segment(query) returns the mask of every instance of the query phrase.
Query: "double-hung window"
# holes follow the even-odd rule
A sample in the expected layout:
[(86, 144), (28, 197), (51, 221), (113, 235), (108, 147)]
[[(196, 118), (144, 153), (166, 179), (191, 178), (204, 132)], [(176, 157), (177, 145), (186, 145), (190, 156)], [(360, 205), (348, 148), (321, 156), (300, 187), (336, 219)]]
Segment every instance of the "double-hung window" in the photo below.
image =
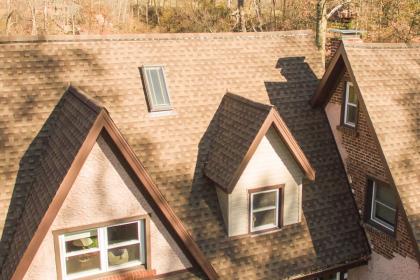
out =
[(280, 227), (280, 214), (279, 216), (281, 188), (276, 188), (267, 190), (259, 191), (250, 190), (250, 228), (251, 232), (253, 232), (275, 228)]
[(356, 125), (358, 110), (358, 99), (353, 84), (350, 82), (346, 82), (345, 94), (344, 99), (344, 116), (343, 114), (344, 121), (343, 119), (344, 124), (351, 127), (355, 127)]
[(60, 252), (61, 279), (76, 279), (105, 272), (126, 268), (144, 265), (146, 260), (145, 229), (145, 219), (140, 220), (87, 229), (69, 233), (62, 234), (58, 236)]
[(168, 91), (167, 86), (164, 70), (163, 66), (144, 66), (141, 68), (143, 79), (144, 85), (146, 90), (146, 94), (149, 108), (149, 111), (153, 112), (160, 111), (166, 111), (172, 109)]
[(378, 181), (372, 180), (370, 183), (371, 193), (369, 218), (373, 223), (393, 232), (395, 227), (396, 221), (396, 197), (394, 192), (392, 188), (388, 185), (384, 183)]

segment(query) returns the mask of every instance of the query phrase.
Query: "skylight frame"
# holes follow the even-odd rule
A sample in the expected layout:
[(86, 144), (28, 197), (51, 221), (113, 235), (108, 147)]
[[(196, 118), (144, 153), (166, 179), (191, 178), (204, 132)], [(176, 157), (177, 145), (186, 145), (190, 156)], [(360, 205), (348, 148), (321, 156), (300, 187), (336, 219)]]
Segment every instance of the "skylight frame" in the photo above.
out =
[[(173, 109), (166, 75), (165, 65), (156, 64), (152, 64), (150, 65), (142, 65), (140, 68), (143, 83), (149, 112), (161, 112), (174, 110)], [(162, 99), (167, 99), (167, 102), (164, 104), (157, 104), (153, 101), (156, 100), (156, 94), (154, 91), (153, 83), (148, 78), (147, 70), (152, 69), (154, 68), (161, 72), (163, 76), (158, 75), (159, 81), (159, 85), (160, 83), (161, 89), (165, 89), (166, 95), (162, 92)]]

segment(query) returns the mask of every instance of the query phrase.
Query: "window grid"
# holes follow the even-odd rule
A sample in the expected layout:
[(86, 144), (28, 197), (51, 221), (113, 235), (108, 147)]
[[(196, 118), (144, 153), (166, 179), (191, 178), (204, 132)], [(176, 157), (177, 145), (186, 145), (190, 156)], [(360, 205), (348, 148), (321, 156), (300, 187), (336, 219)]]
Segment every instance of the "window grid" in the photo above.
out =
[[(61, 266), (62, 270), (62, 278), (66, 280), (71, 280), (106, 272), (132, 267), (138, 265), (145, 264), (145, 230), (144, 226), (145, 222), (143, 219), (138, 221), (134, 221), (123, 223), (109, 225), (102, 227), (87, 229), (81, 232), (81, 236), (82, 234), (96, 230), (98, 241), (98, 248), (94, 248), (84, 249), (73, 252), (67, 253), (66, 246), (66, 241), (70, 238), (65, 238), (73, 233), (62, 234), (59, 237)], [(66, 259), (69, 257), (82, 255), (88, 253), (93, 253), (95, 252), (99, 252), (100, 262), (100, 269), (96, 269), (73, 273), (68, 275), (67, 272)], [(108, 250), (134, 244), (139, 244), (140, 256), (140, 260), (136, 261), (131, 261), (125, 264), (110, 267), (108, 259)], [(133, 224), (133, 223), (137, 223), (137, 240), (124, 241), (109, 245), (108, 240), (107, 229), (111, 227)]]
[(352, 127), (355, 127), (355, 121), (353, 122), (348, 120), (348, 119), (349, 113), (348, 115), (349, 107), (350, 107), (354, 108), (357, 115), (357, 103), (354, 103), (349, 100), (350, 96), (350, 87), (353, 87), (353, 83), (349, 82), (346, 82), (345, 99), (345, 106), (344, 119), (344, 123)]
[[(250, 200), (251, 206), (250, 220), (251, 230), (252, 232), (273, 228), (278, 226), (279, 214), (279, 207), (279, 189), (274, 189), (276, 190), (270, 190), (258, 192), (251, 193), (251, 202)], [(275, 192), (276, 201), (274, 206), (268, 206), (255, 209), (253, 208), (254, 196), (264, 193), (269, 193), (271, 192)], [(253, 225), (253, 221), (254, 213), (262, 212), (264, 211), (268, 211), (271, 210), (275, 210), (275, 224), (268, 224), (255, 227)]]
[(394, 231), (394, 226), (384, 221), (378, 217), (376, 217), (376, 204), (379, 204), (383, 206), (396, 213), (396, 209), (382, 202), (376, 198), (377, 186), (376, 182), (374, 180), (373, 182), (372, 196), (371, 215), (371, 220), (392, 231)]

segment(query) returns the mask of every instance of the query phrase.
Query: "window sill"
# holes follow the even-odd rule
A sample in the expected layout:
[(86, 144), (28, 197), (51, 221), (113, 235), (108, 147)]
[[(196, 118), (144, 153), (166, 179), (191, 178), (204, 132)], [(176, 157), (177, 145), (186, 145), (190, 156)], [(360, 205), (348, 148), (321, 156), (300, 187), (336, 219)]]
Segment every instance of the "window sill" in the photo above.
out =
[(371, 220), (367, 220), (369, 221), (364, 222), (364, 226), (368, 231), (372, 231), (376, 233), (383, 234), (395, 240), (396, 236), (396, 232), (394, 228), (394, 232), (389, 229)]
[(337, 125), (337, 130), (340, 131), (345, 134), (348, 135), (356, 137), (360, 136), (359, 135), (359, 134), (356, 128), (357, 127), (353, 127), (343, 124)]
[(175, 116), (178, 114), (173, 110), (167, 110), (163, 111), (153, 111), (148, 113), (148, 117), (151, 118), (157, 118), (171, 116)]

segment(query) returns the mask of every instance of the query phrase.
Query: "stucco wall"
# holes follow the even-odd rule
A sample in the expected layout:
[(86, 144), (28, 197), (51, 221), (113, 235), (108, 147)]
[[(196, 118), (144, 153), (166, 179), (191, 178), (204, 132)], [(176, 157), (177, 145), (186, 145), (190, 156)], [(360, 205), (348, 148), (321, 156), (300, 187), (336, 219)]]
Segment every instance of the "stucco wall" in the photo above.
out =
[(341, 111), (341, 104), (333, 103), (331, 102), (326, 105), (325, 110), (329, 123), (332, 129), (333, 135), (335, 139), (337, 146), (338, 150), (343, 161), (344, 165), (347, 171), (347, 165), (346, 165), (348, 158), (348, 154), (346, 150), (343, 145), (343, 139), (341, 133), (336, 127), (340, 125)]
[(159, 274), (184, 269), (192, 266), (169, 234), (148, 203), (137, 188), (103, 139), (99, 138), (83, 166), (64, 203), (48, 232), (26, 274), (25, 279), (36, 280), (57, 279), (55, 256), (52, 231), (78, 226), (104, 222), (111, 220), (152, 213), (150, 223), (151, 245), (151, 266)]
[(370, 260), (367, 266), (363, 266), (352, 269), (348, 271), (348, 280), (420, 280), (420, 271), (419, 266), (416, 261), (411, 258), (407, 257), (403, 257), (397, 253), (391, 260), (384, 257), (377, 253), (373, 252)]
[(302, 187), (301, 183), (303, 174), (285, 145), (273, 127), (271, 128), (258, 146), (253, 156), (246, 167), (233, 191), (229, 196), (228, 218), (229, 222), (229, 236), (239, 235), (248, 233), (249, 223), (249, 210), (248, 189), (281, 184), (285, 184), (284, 197), (284, 208), (283, 217), (284, 225), (287, 225), (299, 222), (301, 218), (301, 198)]

